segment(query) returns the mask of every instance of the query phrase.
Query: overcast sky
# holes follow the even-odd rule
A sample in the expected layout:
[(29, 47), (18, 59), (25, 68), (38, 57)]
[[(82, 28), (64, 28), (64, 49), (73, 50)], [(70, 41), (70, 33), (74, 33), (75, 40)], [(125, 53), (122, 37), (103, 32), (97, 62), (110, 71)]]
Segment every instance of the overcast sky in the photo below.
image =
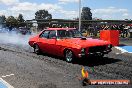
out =
[[(23, 14), (24, 18), (27, 19), (34, 19), (35, 14), (34, 14), (37, 10), (44, 9), (48, 10), (52, 15), (54, 19), (72, 19), (78, 17), (78, 1), (80, 0), (0, 0), (0, 15), (4, 15), (8, 16), (12, 15), (16, 17), (19, 13)], [(132, 0), (81, 0), (82, 2), (82, 7), (90, 7), (94, 17), (105, 19), (113, 19), (117, 20), (122, 19), (132, 19)]]

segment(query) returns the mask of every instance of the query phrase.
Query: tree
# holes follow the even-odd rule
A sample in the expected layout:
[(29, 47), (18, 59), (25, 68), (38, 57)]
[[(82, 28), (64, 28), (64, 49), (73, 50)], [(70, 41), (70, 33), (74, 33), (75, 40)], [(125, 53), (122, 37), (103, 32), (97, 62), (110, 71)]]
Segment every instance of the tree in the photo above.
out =
[(6, 23), (7, 27), (17, 27), (18, 26), (18, 22), (16, 18), (12, 16), (10, 16), (6, 19)]
[(22, 14), (19, 14), (18, 19), (17, 17), (18, 22), (24, 22), (25, 21)]
[(49, 27), (49, 24), (47, 23), (41, 23), (45, 21), (43, 20), (48, 20), (52, 19), (52, 15), (46, 10), (40, 10), (36, 12), (35, 15), (35, 19), (36, 19), (38, 23), (38, 27), (39, 29), (43, 29), (45, 27)]
[(49, 13), (47, 10), (40, 10), (36, 12), (35, 14), (35, 18), (36, 20), (40, 20), (43, 19), (41, 20), (48, 19), (52, 19), (52, 15), (50, 14)]
[(6, 18), (3, 14), (1, 17), (0, 15), (0, 27), (4, 27), (5, 26), (5, 22)]
[(81, 19), (84, 20), (92, 20), (92, 16), (91, 9), (88, 7), (84, 7), (82, 8)]
[(26, 24), (22, 14), (19, 14), (18, 18), (17, 16), (18, 26), (18, 27), (22, 27), (26, 26)]
[(7, 18), (3, 15), (1, 16), (0, 17), (0, 23), (4, 23), (6, 19)]
[[(83, 7), (82, 10), (81, 16), (81, 20), (92, 20), (92, 16), (91, 9), (88, 7)], [(86, 24), (85, 25), (82, 21), (81, 28), (81, 29), (86, 30), (87, 30), (90, 25)]]

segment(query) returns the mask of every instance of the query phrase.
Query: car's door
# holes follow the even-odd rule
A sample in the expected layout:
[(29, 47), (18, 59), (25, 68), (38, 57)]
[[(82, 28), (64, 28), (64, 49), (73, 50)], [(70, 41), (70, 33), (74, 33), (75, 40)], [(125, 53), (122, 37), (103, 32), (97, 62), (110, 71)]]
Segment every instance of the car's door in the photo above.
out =
[(48, 30), (43, 31), (40, 35), (38, 40), (38, 44), (40, 48), (42, 51), (47, 53), (48, 51), (47, 52), (48, 46), (48, 36), (50, 31)]
[(63, 56), (63, 51), (65, 47), (64, 46), (65, 41), (64, 43), (66, 34), (65, 30), (58, 30), (57, 33), (57, 39), (56, 43), (56, 47), (55, 51), (56, 49), (56, 54), (59, 56)]
[(56, 55), (56, 48), (57, 50), (56, 45), (56, 40), (57, 42), (56, 35), (56, 30), (51, 30), (49, 33), (48, 39), (47, 42), (48, 46), (47, 47), (48, 53)]

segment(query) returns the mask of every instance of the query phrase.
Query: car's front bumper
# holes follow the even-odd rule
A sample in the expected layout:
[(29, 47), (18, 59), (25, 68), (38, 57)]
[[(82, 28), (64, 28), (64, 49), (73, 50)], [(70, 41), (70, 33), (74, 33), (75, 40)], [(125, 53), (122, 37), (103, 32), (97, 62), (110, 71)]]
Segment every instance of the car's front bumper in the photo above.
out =
[(107, 54), (113, 50), (110, 49), (108, 50), (107, 50), (100, 52), (90, 52), (83, 54), (78, 54), (79, 59), (80, 58), (90, 56), (99, 56), (105, 54)]

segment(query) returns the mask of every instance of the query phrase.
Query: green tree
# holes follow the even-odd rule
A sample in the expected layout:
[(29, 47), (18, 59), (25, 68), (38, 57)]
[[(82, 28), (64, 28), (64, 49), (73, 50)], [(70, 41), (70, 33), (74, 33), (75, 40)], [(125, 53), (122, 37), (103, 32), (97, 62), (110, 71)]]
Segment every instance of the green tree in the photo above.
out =
[(91, 9), (88, 7), (84, 7), (82, 8), (81, 19), (84, 20), (92, 20), (92, 16)]
[(9, 26), (13, 27), (17, 27), (18, 26), (18, 22), (16, 18), (12, 16), (10, 16), (6, 19), (6, 23), (7, 27), (11, 27)]
[(18, 22), (24, 22), (25, 21), (22, 14), (19, 14), (18, 19), (17, 17)]
[(36, 20), (40, 20), (43, 19), (41, 20), (48, 19), (52, 19), (52, 15), (50, 14), (49, 13), (47, 10), (40, 10), (36, 12), (35, 14), (35, 18)]
[[(91, 9), (88, 7), (83, 7), (82, 9), (81, 16), (81, 20), (92, 20), (92, 16)], [(81, 29), (86, 30), (87, 30), (90, 25), (86, 24), (82, 22), (81, 27)]]
[(17, 16), (18, 26), (18, 27), (22, 27), (26, 26), (26, 24), (22, 14), (19, 14), (18, 18)]
[(5, 23), (6, 19), (5, 15), (1, 15), (3, 16), (0, 16), (0, 25), (1, 27), (5, 27)]
[(46, 10), (40, 10), (36, 12), (35, 15), (35, 19), (36, 19), (38, 23), (38, 27), (39, 29), (43, 29), (45, 27), (49, 27), (49, 23), (44, 23), (43, 24), (44, 20), (48, 20), (52, 19), (52, 15)]
[(0, 23), (4, 23), (6, 19), (5, 15), (1, 15), (3, 16), (0, 16)]

